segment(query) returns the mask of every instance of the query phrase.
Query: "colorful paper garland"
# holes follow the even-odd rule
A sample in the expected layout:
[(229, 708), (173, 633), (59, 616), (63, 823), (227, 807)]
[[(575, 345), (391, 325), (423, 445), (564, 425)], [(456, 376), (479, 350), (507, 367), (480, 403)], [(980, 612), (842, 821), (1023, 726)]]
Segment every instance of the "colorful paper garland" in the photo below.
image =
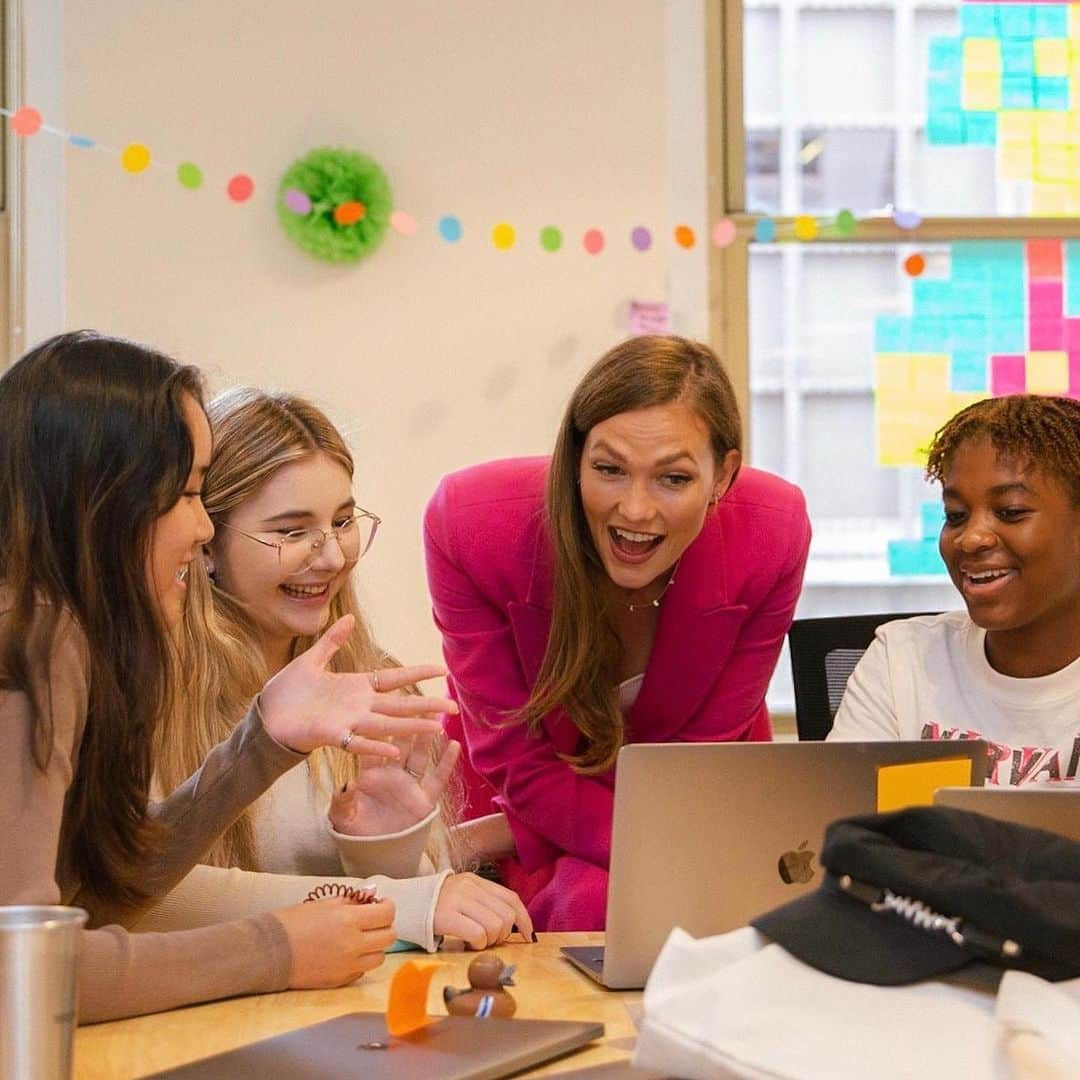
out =
[[(416, 236), (421, 226), (412, 215), (379, 202), (378, 212), (371, 219), (369, 206), (362, 197), (349, 196), (330, 203), (322, 200), (318, 210), (336, 230), (355, 230), (369, 238), (378, 233), (379, 240), (366, 248), (373, 251), (389, 227), (402, 236)], [(77, 149), (94, 149), (117, 153), (88, 136), (66, 132), (46, 124), (38, 110), (28, 105), (14, 110), (0, 108), (0, 114), (8, 117), (15, 135), (28, 138), (40, 132), (61, 136)], [(284, 229), (291, 234), (297, 220), (308, 221), (317, 207), (302, 186), (283, 180), (278, 191), (278, 215)], [(856, 233), (857, 219), (849, 209), (841, 209), (832, 219), (801, 215), (794, 220), (791, 232), (800, 243), (817, 240), (822, 226), (832, 226), (838, 236), (848, 238)], [(120, 153), (121, 166), (133, 176), (157, 165), (149, 148), (142, 143), (130, 143)], [(256, 184), (246, 172), (229, 176), (224, 191), (233, 203), (246, 203), (254, 196)], [(445, 213), (436, 223), (436, 233), (446, 244), (462, 242), (466, 229), (458, 216)], [(737, 225), (727, 217), (715, 223), (708, 234), (714, 246), (723, 250), (737, 240)], [(495, 250), (508, 251), (518, 245), (517, 231), (511, 223), (501, 221), (491, 229), (490, 237)], [(206, 183), (202, 170), (192, 162), (183, 162), (175, 167), (177, 181), (188, 190), (198, 190)], [(581, 247), (589, 255), (599, 255), (609, 246), (604, 231), (592, 226), (582, 234)], [(778, 239), (775, 219), (765, 214), (755, 221), (752, 238), (756, 243), (773, 243)], [(648, 227), (638, 224), (628, 233), (631, 247), (642, 254), (655, 248), (654, 235)], [(557, 252), (565, 246), (563, 232), (551, 224), (539, 230), (538, 241), (544, 251)], [(917, 230), (924, 219), (911, 209), (891, 209), (891, 215), (897, 228), (910, 232)], [(698, 244), (698, 234), (692, 226), (683, 222), (674, 228), (672, 238), (677, 247), (689, 251)]]

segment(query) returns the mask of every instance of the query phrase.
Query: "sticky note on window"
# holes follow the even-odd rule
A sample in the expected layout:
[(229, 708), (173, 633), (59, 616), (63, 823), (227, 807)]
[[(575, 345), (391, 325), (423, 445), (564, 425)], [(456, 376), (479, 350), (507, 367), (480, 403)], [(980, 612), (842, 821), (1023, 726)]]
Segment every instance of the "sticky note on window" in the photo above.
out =
[(965, 757), (878, 767), (877, 776), (877, 812), (882, 813), (902, 809), (907, 807), (932, 805), (934, 792), (942, 787), (971, 785), (972, 763), (970, 758)]

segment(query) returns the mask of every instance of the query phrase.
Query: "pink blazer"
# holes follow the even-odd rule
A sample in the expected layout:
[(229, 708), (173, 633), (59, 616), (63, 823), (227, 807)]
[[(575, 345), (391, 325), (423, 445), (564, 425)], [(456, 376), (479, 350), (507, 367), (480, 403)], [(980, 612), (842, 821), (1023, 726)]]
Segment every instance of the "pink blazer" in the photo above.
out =
[[(613, 810), (614, 770), (600, 775), (581, 776), (559, 757), (578, 749), (579, 732), (561, 708), (547, 715), (537, 736), (507, 719), (526, 702), (542, 661), (550, 625), (552, 590), (552, 551), (545, 531), (544, 494), (547, 457), (488, 462), (444, 477), (425, 514), (425, 552), (435, 620), (441, 631), (451, 693), (462, 709), (460, 718), (447, 718), (448, 732), (465, 740), (470, 817), (498, 808), (506, 812), (516, 842), (520, 870), (542, 883), (550, 879), (560, 859), (605, 871), (589, 877), (606, 885)], [(763, 698), (800, 592), (811, 532), (800, 489), (770, 474), (745, 467), (681, 559), (676, 577), (663, 598), (656, 635), (640, 693), (627, 718), (629, 742), (768, 740), (772, 733)]]

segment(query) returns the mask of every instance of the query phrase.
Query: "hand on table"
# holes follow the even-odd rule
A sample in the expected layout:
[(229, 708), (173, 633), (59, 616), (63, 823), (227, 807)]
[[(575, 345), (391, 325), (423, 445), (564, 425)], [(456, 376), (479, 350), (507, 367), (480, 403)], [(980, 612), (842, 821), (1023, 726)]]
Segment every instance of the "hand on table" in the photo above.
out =
[(434, 934), (462, 938), (469, 947), (479, 950), (505, 941), (513, 930), (520, 931), (527, 941), (533, 939), (533, 923), (524, 905), (516, 893), (505, 887), (471, 873), (459, 873), (448, 876), (444, 882), (437, 901), (433, 924)]
[(354, 616), (346, 615), (333, 624), (311, 648), (293, 660), (265, 685), (259, 700), (264, 727), (276, 741), (302, 754), (324, 745), (383, 758), (397, 759), (401, 754), (397, 746), (386, 740), (392, 737), (433, 736), (442, 730), (437, 715), (458, 712), (456, 704), (448, 699), (400, 694), (396, 691), (411, 684), (445, 674), (444, 668), (433, 665), (381, 669), (369, 674), (329, 672), (328, 663), (353, 630)]
[(273, 912), (288, 935), (291, 957), (290, 989), (305, 989), (339, 987), (352, 982), (382, 964), (386, 950), (396, 939), (393, 923), (395, 912), (394, 904), (389, 899), (360, 905), (342, 897), (301, 904)]
[[(462, 746), (454, 740), (447, 741), (429, 736), (417, 736), (401, 748), (400, 763), (376, 759), (364, 763), (358, 775), (332, 796), (329, 814), (331, 823), (336, 832), (356, 836), (374, 836), (402, 832), (427, 817), (436, 806), (445, 789), (460, 756)], [(437, 758), (431, 752), (441, 745)]]

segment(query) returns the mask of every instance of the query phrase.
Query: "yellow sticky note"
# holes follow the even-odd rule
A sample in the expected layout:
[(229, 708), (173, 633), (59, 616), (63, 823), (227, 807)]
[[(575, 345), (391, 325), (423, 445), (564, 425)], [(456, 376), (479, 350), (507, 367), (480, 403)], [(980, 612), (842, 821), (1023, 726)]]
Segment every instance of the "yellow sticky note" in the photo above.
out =
[(1000, 43), (998, 38), (965, 38), (963, 42), (963, 67), (965, 74), (971, 72), (989, 73), (993, 72), (1000, 73), (1002, 66)]
[(1067, 112), (1058, 112), (1046, 111), (1038, 115), (1035, 126), (1035, 132), (1036, 142), (1041, 145), (1045, 144), (1064, 145), (1070, 141), (1071, 131), (1069, 116)]
[(1004, 142), (1000, 148), (1000, 165), (1003, 177), (1007, 179), (1028, 180), (1033, 176), (1035, 165), (1035, 143), (1028, 142)]
[(1069, 385), (1068, 355), (1064, 352), (1046, 351), (1027, 352), (1026, 363), (1026, 388), (1030, 393), (1059, 395), (1067, 393)]
[(1064, 146), (1039, 145), (1036, 150), (1035, 180), (1056, 183), (1061, 183), (1069, 180), (1070, 153)]
[(990, 73), (974, 71), (964, 76), (962, 91), (962, 107), (967, 110), (999, 110), (1001, 105), (1001, 79), (999, 74), (995, 72)]
[(913, 359), (909, 354), (887, 353), (875, 354), (875, 384), (878, 390), (883, 392), (902, 391), (909, 391), (913, 389)]
[(1070, 42), (1066, 39), (1045, 38), (1035, 40), (1035, 71), (1038, 76), (1063, 76), (1067, 74), (1070, 66)]
[(999, 136), (1002, 141), (1031, 141), (1035, 138), (1036, 126), (1036, 113), (1032, 110), (1001, 110), (998, 118)]
[(430, 982), (436, 970), (444, 965), (438, 962), (421, 962), (410, 960), (402, 964), (391, 980), (386, 1011), (387, 1031), (394, 1037), (405, 1035), (426, 1025), (436, 1019), (427, 1013), (427, 995)]
[(972, 762), (969, 757), (943, 759), (935, 761), (883, 766), (877, 769), (877, 812), (882, 813), (914, 806), (932, 805), (934, 792), (940, 788), (954, 786), (971, 786)]
[(1069, 192), (1068, 185), (1064, 183), (1053, 183), (1036, 181), (1032, 186), (1031, 196), (1032, 200), (1032, 212), (1037, 215), (1053, 216), (1066, 214), (1069, 199)]
[(1078, 11), (1076, 5), (1068, 4), (1068, 13), (1069, 35), (1073, 41), (1080, 39), (1080, 11)]

